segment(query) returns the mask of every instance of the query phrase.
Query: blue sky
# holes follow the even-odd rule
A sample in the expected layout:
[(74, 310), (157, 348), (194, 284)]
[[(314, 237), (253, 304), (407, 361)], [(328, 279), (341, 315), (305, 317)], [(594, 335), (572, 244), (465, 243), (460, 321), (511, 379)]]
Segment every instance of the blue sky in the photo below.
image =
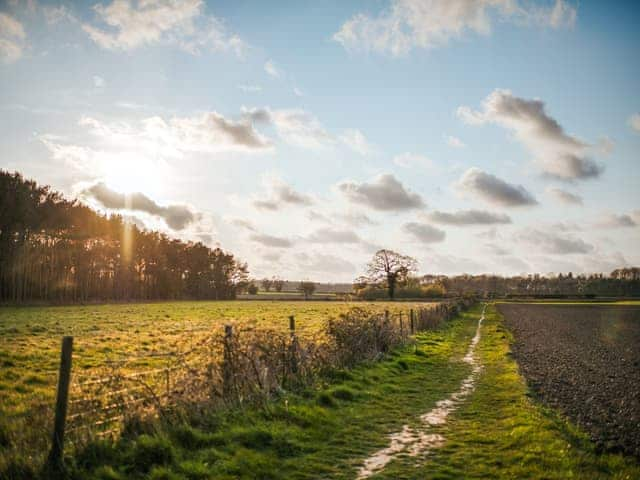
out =
[[(306, 2), (123, 0), (112, 2), (3, 2), (0, 7), (0, 168), (17, 170), (104, 211), (121, 213), (143, 226), (228, 249), (248, 261), (252, 274), (337, 281), (352, 281), (378, 247), (391, 248), (418, 258), (423, 273), (607, 272), (616, 267), (640, 264), (640, 91), (639, 33), (640, 7), (633, 2), (494, 0), (397, 0), (349, 2)], [(118, 193), (141, 193), (149, 202), (117, 204)]]

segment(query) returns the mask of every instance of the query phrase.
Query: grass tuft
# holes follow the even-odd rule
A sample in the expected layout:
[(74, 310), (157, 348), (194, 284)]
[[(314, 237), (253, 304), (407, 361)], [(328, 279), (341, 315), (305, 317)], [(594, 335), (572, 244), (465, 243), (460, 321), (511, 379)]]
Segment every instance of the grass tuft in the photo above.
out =
[(140, 471), (149, 471), (154, 465), (166, 465), (171, 463), (176, 459), (176, 454), (173, 446), (166, 437), (153, 437), (145, 434), (140, 436), (136, 441), (133, 451), (132, 463), (135, 468)]

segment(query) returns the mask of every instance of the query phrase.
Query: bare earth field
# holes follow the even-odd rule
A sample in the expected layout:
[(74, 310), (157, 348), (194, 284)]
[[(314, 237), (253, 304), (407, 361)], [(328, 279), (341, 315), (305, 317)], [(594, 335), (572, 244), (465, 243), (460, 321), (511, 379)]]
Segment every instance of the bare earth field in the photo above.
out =
[(497, 307), (504, 316), (506, 326), (513, 332), (515, 338), (512, 349), (521, 371), (533, 391), (548, 405), (559, 409), (588, 432), (600, 448), (612, 451), (620, 451), (640, 457), (640, 306), (554, 305), (532, 304), (501, 304)]

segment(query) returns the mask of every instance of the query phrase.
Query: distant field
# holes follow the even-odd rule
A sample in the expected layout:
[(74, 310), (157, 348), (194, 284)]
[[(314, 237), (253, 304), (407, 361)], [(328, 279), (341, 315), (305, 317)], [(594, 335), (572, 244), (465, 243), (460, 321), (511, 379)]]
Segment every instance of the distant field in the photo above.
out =
[(377, 302), (373, 303), (276, 301), (227, 301), (223, 302), (178, 302), (79, 306), (0, 308), (0, 418), (23, 414), (33, 400), (50, 400), (54, 397), (61, 337), (67, 335), (74, 335), (73, 375), (88, 374), (104, 365), (106, 360), (116, 360), (124, 356), (146, 356), (130, 365), (138, 369), (151, 368), (164, 361), (147, 354), (186, 350), (199, 338), (221, 330), (224, 324), (233, 323), (245, 328), (254, 327), (273, 329), (288, 329), (288, 315), (295, 315), (299, 336), (309, 335), (319, 331), (328, 319), (337, 316), (355, 306), (375, 311), (406, 311), (412, 307), (426, 304)]

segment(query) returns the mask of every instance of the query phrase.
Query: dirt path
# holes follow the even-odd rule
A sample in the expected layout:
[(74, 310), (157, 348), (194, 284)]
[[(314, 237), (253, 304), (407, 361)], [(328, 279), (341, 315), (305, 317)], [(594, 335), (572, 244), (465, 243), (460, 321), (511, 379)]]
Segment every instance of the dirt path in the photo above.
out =
[(388, 463), (401, 455), (407, 455), (414, 457), (426, 455), (432, 450), (443, 445), (446, 438), (441, 434), (433, 431), (435, 427), (446, 424), (448, 416), (457, 409), (460, 404), (472, 393), (475, 388), (476, 381), (482, 367), (475, 355), (475, 349), (480, 340), (482, 323), (485, 317), (486, 306), (484, 306), (478, 322), (475, 334), (462, 361), (472, 366), (472, 371), (462, 382), (459, 389), (446, 398), (436, 402), (436, 407), (420, 416), (420, 423), (418, 427), (413, 427), (405, 424), (400, 431), (389, 435), (390, 442), (388, 446), (374, 453), (365, 460), (358, 473), (358, 479), (367, 478), (383, 470)]

